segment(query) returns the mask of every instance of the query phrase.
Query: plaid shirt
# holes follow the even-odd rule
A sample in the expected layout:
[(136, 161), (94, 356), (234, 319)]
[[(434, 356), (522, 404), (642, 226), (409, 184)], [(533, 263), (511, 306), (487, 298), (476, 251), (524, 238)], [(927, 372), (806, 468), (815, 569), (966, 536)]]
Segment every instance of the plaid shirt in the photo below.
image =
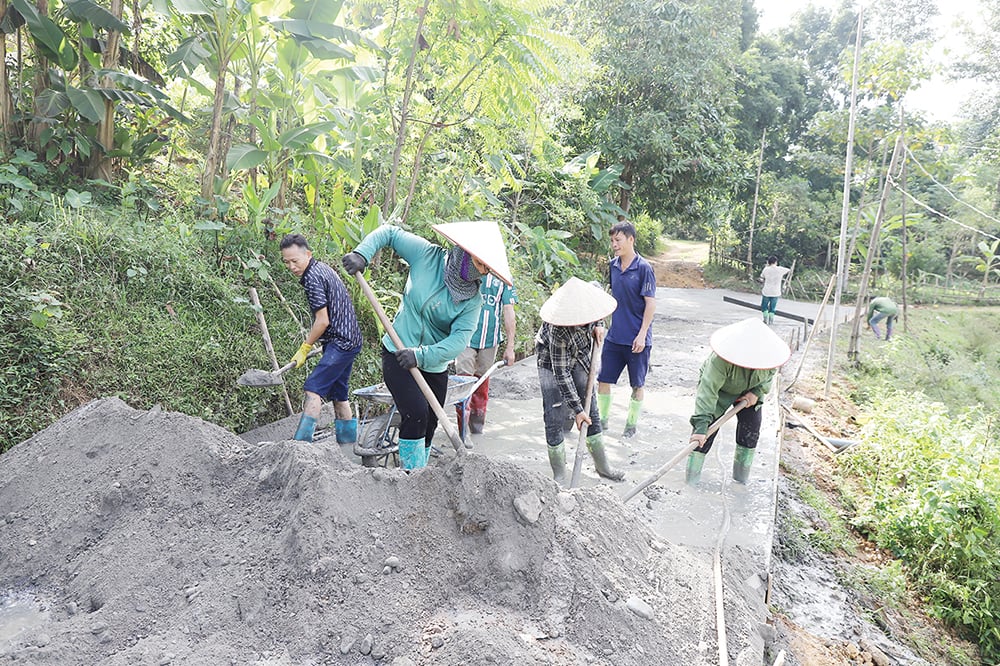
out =
[(544, 322), (536, 337), (537, 366), (551, 370), (554, 375), (562, 396), (574, 414), (582, 412), (584, 408), (571, 372), (577, 363), (589, 374), (594, 337), (593, 330), (600, 322), (578, 326), (554, 326)]

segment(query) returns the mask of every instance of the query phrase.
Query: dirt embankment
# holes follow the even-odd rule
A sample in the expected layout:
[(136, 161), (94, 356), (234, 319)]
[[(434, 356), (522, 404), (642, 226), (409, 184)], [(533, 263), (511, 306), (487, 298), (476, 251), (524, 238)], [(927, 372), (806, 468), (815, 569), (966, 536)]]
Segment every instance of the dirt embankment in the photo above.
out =
[(703, 558), (657, 539), (610, 489), (601, 487), (565, 492), (550, 480), (509, 463), (472, 455), (456, 461), (441, 461), (418, 473), (362, 468), (347, 460), (336, 446), (270, 441), (255, 446), (213, 425), (182, 414), (133, 410), (117, 399), (102, 399), (80, 408), (0, 458), (0, 588), (30, 598), (45, 614), (0, 648), (0, 664), (448, 664), (587, 664), (709, 663), (712, 652), (691, 639), (692, 628), (710, 626), (711, 575)]
[(646, 258), (652, 266), (657, 278), (657, 286), (661, 287), (702, 289), (706, 287), (702, 267), (708, 258), (708, 244), (666, 240), (664, 243), (663, 252), (655, 256)]

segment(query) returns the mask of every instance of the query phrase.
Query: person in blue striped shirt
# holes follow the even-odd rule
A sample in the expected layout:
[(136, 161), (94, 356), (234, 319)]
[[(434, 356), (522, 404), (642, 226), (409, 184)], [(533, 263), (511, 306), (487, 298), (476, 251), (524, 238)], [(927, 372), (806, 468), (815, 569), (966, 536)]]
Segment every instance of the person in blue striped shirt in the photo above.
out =
[(353, 415), (349, 400), (348, 385), (355, 358), (361, 350), (362, 336), (353, 304), (345, 285), (337, 274), (329, 265), (314, 258), (306, 238), (300, 234), (287, 234), (279, 244), (283, 263), (299, 280), (304, 289), (312, 315), (313, 321), (304, 341), (291, 359), (300, 368), (315, 344), (322, 344), (323, 352), (320, 360), (305, 382), (303, 412), (293, 439), (312, 442), (323, 399), (334, 401), (335, 435), (338, 443), (351, 443), (357, 440), (357, 420)]

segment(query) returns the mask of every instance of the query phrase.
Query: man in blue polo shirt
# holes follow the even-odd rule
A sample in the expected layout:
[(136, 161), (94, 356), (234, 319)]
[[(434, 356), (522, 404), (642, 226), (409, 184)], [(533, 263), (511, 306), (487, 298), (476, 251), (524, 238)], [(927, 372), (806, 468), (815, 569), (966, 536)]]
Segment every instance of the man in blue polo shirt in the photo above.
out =
[(602, 426), (606, 428), (612, 400), (611, 385), (617, 382), (623, 370), (627, 367), (632, 391), (623, 436), (627, 438), (635, 434), (644, 396), (644, 385), (649, 362), (652, 339), (651, 325), (655, 311), (656, 279), (651, 265), (635, 251), (636, 230), (632, 223), (621, 219), (610, 230), (611, 245), (614, 255), (609, 267), (609, 279), (612, 295), (618, 303), (603, 347), (600, 372), (598, 376), (598, 405)]
[(343, 282), (330, 266), (314, 259), (306, 238), (300, 234), (287, 234), (280, 243), (282, 261), (293, 275), (300, 278), (313, 316), (313, 321), (305, 340), (291, 360), (300, 368), (316, 342), (323, 344), (323, 353), (319, 362), (305, 382), (303, 411), (294, 439), (311, 443), (324, 398), (334, 402), (336, 442), (341, 443), (355, 442), (357, 438), (357, 419), (353, 417), (348, 392), (348, 384), (354, 361), (362, 346), (362, 336), (351, 299)]

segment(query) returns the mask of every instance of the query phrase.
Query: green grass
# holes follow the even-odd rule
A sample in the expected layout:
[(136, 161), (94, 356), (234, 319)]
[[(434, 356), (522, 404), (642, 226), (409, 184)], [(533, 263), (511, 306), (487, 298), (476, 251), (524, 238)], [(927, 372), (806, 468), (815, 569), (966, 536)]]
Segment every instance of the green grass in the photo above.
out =
[(1000, 610), (994, 600), (1000, 597), (1000, 567), (995, 560), (1000, 544), (1000, 391), (1000, 308), (925, 307), (911, 309), (907, 332), (900, 327), (890, 343), (864, 343), (854, 378), (854, 397), (866, 411), (863, 445), (838, 457), (850, 497), (857, 510), (852, 522), (873, 540), (905, 562), (908, 575), (927, 600), (929, 611), (974, 638), (990, 664), (1000, 659)]
[[(234, 381), (244, 369), (270, 366), (247, 293), (250, 286), (257, 286), (280, 363), (290, 357), (300, 343), (300, 322), (308, 323), (310, 316), (298, 283), (275, 260), (277, 248), (234, 231), (227, 244), (230, 254), (223, 261), (214, 253), (212, 239), (200, 232), (185, 236), (172, 224), (156, 221), (144, 224), (116, 209), (88, 208), (77, 210), (55, 208), (46, 217), (0, 228), (0, 321), (0, 354), (7, 361), (0, 370), (0, 452), (60, 418), (69, 410), (96, 397), (118, 396), (134, 407), (144, 409), (155, 405), (201, 417), (238, 432), (285, 414), (278, 390), (237, 387)], [(280, 303), (269, 281), (261, 281), (258, 273), (246, 274), (236, 257), (249, 257), (262, 251), (272, 258), (271, 272), (296, 316), (292, 317)], [(378, 371), (369, 354), (358, 363), (357, 381), (375, 380)], [(301, 403), (301, 373), (287, 381), (294, 405)]]

